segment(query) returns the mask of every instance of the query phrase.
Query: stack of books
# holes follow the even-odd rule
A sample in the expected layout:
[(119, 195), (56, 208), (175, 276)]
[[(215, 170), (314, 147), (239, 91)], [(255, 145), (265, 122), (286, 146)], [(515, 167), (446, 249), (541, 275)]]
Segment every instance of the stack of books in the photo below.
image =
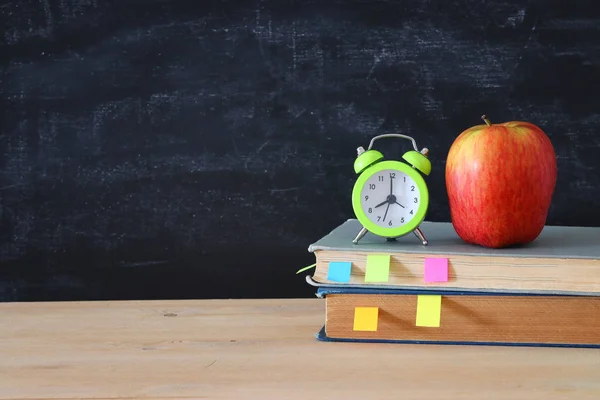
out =
[(352, 241), (362, 226), (351, 218), (308, 247), (317, 260), (312, 275), (306, 276), (307, 282), (316, 288), (317, 297), (325, 299), (325, 324), (315, 337), (327, 341), (506, 345), (600, 347), (600, 228), (586, 227), (546, 226), (538, 238), (530, 244), (500, 249), (492, 249), (466, 243), (457, 236), (451, 223), (425, 222), (419, 226), (430, 242), (426, 247), (415, 237), (408, 235), (391, 241), (368, 233), (356, 245)]

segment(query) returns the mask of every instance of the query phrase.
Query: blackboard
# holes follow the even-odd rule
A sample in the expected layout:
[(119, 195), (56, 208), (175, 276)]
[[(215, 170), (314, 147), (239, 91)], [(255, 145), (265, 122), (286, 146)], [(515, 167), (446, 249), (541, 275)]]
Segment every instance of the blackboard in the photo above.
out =
[[(557, 151), (559, 174), (548, 225), (600, 226), (600, 99), (600, 8), (593, 1), (357, 0), (320, 1), (44, 0), (6, 2), (0, 6), (0, 112), (0, 301), (315, 296), (295, 270), (314, 261), (306, 247), (352, 215), (350, 192), (355, 179), (352, 168), (357, 146), (366, 146), (373, 135), (391, 132), (407, 133), (429, 149), (434, 170), (428, 180), (431, 192), (429, 221), (450, 221), (443, 173), (447, 152), (455, 136), (487, 114), (492, 121), (526, 120), (537, 124), (549, 135)], [(407, 150), (407, 143), (390, 141), (385, 154), (394, 159)]]

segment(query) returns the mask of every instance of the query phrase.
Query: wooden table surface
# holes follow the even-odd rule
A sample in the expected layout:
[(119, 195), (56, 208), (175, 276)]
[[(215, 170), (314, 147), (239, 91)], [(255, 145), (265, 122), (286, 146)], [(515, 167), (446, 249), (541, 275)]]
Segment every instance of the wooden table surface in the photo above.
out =
[(321, 299), (279, 300), (132, 301), (128, 302), (34, 303), (0, 303), (0, 399), (194, 399), (432, 399), (600, 399), (600, 350), (552, 348), (323, 343), (313, 338), (324, 319), (324, 303)]

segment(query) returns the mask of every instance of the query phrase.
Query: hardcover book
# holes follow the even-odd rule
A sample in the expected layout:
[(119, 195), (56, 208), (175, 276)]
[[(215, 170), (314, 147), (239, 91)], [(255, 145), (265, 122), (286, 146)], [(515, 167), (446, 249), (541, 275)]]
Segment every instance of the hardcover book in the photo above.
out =
[(466, 243), (459, 238), (451, 223), (435, 222), (424, 222), (419, 226), (429, 243), (426, 247), (416, 237), (409, 235), (390, 241), (369, 233), (356, 244), (352, 241), (361, 228), (360, 223), (353, 218), (344, 222), (324, 237), (309, 246), (309, 251), (315, 254), (316, 263), (313, 275), (307, 277), (307, 281), (314, 286), (381, 288), (399, 288), (421, 290), (463, 291), (467, 290), (504, 293), (600, 295), (600, 228), (586, 227), (546, 226), (538, 238), (530, 244), (500, 249), (492, 249)]
[(317, 296), (325, 298), (326, 310), (325, 324), (316, 337), (324, 341), (333, 341), (454, 344), (589, 347), (600, 347), (600, 297), (592, 296), (557, 295), (444, 291), (438, 290), (427, 292), (404, 289), (335, 288), (318, 288)]

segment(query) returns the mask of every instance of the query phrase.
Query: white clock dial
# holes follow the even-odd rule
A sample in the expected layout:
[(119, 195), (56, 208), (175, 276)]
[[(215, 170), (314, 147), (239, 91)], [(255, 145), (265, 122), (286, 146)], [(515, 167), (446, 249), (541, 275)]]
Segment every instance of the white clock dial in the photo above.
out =
[(389, 170), (385, 169), (374, 174), (365, 182), (361, 192), (361, 206), (368, 218), (374, 223), (384, 228), (395, 228), (406, 224), (414, 218), (419, 208), (421, 199), (418, 187), (414, 180), (409, 175), (397, 170)]

